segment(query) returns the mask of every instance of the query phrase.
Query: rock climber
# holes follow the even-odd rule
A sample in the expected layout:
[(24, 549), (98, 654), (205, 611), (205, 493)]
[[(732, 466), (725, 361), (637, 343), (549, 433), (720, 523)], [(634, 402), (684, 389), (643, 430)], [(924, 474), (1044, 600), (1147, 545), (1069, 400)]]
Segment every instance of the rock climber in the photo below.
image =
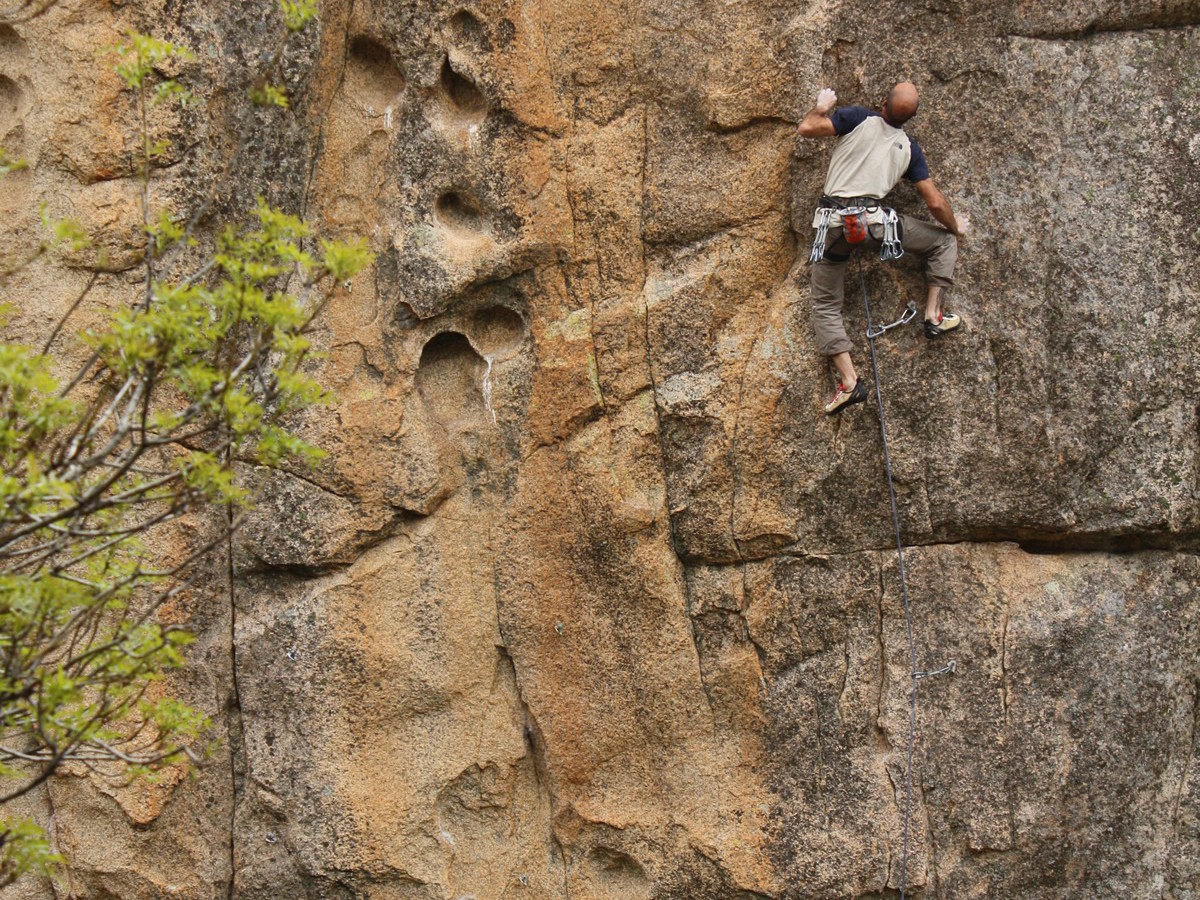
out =
[[(817, 230), (811, 258), (812, 316), (819, 352), (831, 358), (840, 378), (836, 394), (824, 408), (829, 415), (866, 399), (866, 388), (858, 379), (851, 357), (852, 344), (845, 331), (842, 315), (846, 264), (855, 243), (874, 250), (883, 247), (886, 259), (908, 251), (923, 262), (927, 286), (924, 329), (927, 338), (936, 338), (960, 326), (960, 316), (942, 310), (943, 294), (953, 283), (958, 238), (966, 234), (970, 226), (968, 216), (955, 216), (948, 201), (931, 179), (926, 159), (917, 141), (905, 133), (902, 126), (917, 113), (919, 94), (911, 82), (900, 82), (892, 88), (877, 111), (859, 105), (836, 108), (837, 94), (829, 88), (820, 90), (815, 105), (799, 125), (799, 134), (806, 138), (838, 136), (824, 186), (824, 196), (812, 223)], [(911, 182), (941, 227), (907, 216), (900, 216), (880, 203), (902, 177)]]

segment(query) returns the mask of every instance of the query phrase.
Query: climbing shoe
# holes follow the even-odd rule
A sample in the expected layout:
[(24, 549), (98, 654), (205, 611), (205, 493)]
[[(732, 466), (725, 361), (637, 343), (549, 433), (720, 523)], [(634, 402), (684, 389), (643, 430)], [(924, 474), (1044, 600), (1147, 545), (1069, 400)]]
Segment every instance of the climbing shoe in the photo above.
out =
[(958, 327), (961, 322), (961, 318), (955, 314), (949, 314), (941, 313), (937, 322), (925, 320), (924, 324), (925, 336), (930, 339), (935, 338)]
[(867, 396), (867, 392), (862, 379), (858, 379), (853, 389), (848, 390), (839, 384), (837, 392), (831, 401), (824, 406), (825, 413), (829, 415), (837, 413), (848, 406), (864, 402)]

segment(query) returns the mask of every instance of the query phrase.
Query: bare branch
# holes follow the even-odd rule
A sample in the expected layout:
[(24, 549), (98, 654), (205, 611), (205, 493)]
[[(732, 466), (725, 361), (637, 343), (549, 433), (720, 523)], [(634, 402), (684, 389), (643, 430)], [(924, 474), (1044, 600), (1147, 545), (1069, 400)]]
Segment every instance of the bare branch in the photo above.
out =
[(41, 351), (44, 356), (48, 352), (66, 322), (82, 302), (89, 294), (96, 282), (100, 273), (97, 271), (93, 271), (85, 287), (68, 309), (59, 319), (50, 335), (45, 342)]

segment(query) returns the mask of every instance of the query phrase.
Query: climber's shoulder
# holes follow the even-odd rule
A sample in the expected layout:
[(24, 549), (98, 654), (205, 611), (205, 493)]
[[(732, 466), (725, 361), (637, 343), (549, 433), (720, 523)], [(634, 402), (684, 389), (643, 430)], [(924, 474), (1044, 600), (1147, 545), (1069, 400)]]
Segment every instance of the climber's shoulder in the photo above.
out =
[(834, 126), (835, 134), (840, 137), (848, 135), (869, 119), (873, 117), (879, 117), (879, 113), (866, 107), (858, 105), (852, 105), (838, 108), (831, 113), (830, 118)]

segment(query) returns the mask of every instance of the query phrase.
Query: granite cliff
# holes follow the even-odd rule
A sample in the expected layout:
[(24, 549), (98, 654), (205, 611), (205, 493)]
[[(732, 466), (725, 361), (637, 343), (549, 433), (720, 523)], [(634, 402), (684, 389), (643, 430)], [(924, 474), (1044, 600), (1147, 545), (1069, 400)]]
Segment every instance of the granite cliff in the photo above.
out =
[[(1200, 7), (1194, 0), (1064, 1), (862, 0), (324, 0), (321, 23), (287, 63), (293, 110), (257, 113), (241, 102), (238, 78), (272, 32), (271, 2), (71, 0), (28, 24), (0, 29), (0, 142), (33, 162), (0, 195), (6, 235), (32, 234), (40, 201), (105, 233), (110, 259), (130, 253), (138, 197), (124, 145), (129, 111), (92, 53), (130, 24), (184, 41), (198, 52), (187, 71), (207, 109), (167, 122), (176, 148), (156, 178), (156, 198), (185, 210), (208, 178), (219, 178), (227, 211), (260, 193), (311, 218), (326, 234), (366, 234), (380, 259), (322, 318), (320, 375), (340, 398), (303, 427), (331, 455), (318, 471), (266, 477), (256, 518), (239, 536), (232, 594), (218, 570), (190, 604), (199, 639), (182, 693), (215, 716), (221, 743), (198, 776), (127, 791), (61, 776), (36, 803), (75, 862), (64, 884), (10, 888), (11, 898), (377, 898), (381, 900), (778, 900), (898, 897), (910, 672), (874, 400), (830, 421), (819, 414), (831, 380), (812, 348), (804, 259), (829, 145), (797, 139), (796, 124), (822, 85), (873, 106), (899, 77), (918, 83), (923, 105), (913, 124), (942, 190), (975, 221), (949, 303), (967, 319), (962, 333), (932, 344), (914, 327), (893, 331), (878, 345), (921, 666), (958, 668), (921, 684), (909, 889), (926, 898), (1200, 898), (1200, 452), (1196, 257), (1200, 231)], [(13, 286), (24, 334), (40, 334), (98, 266), (87, 253), (48, 258)], [(873, 260), (864, 269), (876, 316), (889, 319), (922, 290), (918, 272)], [(97, 308), (122, 302), (120, 272), (100, 275)], [(895, 205), (919, 214), (916, 194), (902, 186)], [(864, 315), (851, 292), (847, 319), (861, 335)]]

